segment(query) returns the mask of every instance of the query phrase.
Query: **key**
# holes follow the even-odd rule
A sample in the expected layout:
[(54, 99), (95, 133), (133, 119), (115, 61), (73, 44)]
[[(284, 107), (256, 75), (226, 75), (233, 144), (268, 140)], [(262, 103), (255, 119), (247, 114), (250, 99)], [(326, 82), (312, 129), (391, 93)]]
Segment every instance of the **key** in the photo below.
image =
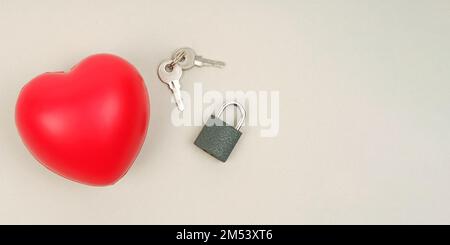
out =
[(184, 59), (182, 59), (176, 64), (179, 64), (183, 70), (186, 70), (190, 69), (195, 66), (200, 67), (206, 66), (210, 66), (219, 68), (223, 68), (225, 66), (225, 62), (214, 60), (204, 58), (201, 56), (196, 55), (195, 51), (192, 48), (186, 47), (178, 49), (172, 54), (172, 59), (174, 59), (181, 53), (179, 52), (184, 52)]
[(180, 89), (181, 89), (180, 81), (179, 81), (182, 75), (182, 69), (178, 64), (174, 64), (172, 68), (170, 68), (170, 64), (172, 63), (172, 60), (165, 60), (159, 65), (158, 70), (158, 75), (161, 81), (167, 84), (171, 90), (174, 96), (177, 106), (180, 111), (184, 111), (184, 104), (181, 97), (181, 93)]

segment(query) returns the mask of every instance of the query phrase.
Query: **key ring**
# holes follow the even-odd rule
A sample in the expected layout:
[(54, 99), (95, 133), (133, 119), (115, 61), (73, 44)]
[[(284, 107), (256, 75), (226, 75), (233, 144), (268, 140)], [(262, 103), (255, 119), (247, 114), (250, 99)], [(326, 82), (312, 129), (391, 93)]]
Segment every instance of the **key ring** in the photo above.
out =
[(185, 58), (185, 51), (183, 50), (179, 50), (176, 54), (174, 58), (168, 66), (169, 66), (169, 68), (173, 69), (173, 67)]

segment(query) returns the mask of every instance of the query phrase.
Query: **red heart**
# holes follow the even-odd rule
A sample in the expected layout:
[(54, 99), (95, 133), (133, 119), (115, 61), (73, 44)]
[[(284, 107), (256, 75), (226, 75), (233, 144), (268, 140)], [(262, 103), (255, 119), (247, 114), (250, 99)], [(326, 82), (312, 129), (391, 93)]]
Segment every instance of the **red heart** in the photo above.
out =
[(108, 54), (97, 54), (84, 59), (68, 73), (60, 72), (45, 73), (36, 77), (24, 86), (19, 95), (16, 106), (16, 125), (24, 143), (37, 160), (51, 170), (69, 179), (91, 185), (108, 185), (113, 184), (125, 174), (138, 154), (146, 136), (150, 114), (150, 108), (147, 90), (141, 75), (131, 64), (119, 57)]

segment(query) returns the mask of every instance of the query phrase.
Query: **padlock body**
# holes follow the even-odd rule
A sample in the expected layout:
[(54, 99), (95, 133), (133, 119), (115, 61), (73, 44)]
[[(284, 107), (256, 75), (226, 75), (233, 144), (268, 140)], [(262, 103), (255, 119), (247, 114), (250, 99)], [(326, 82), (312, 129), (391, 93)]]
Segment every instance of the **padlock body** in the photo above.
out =
[(240, 137), (242, 133), (238, 130), (219, 119), (212, 115), (205, 125), (196, 139), (194, 144), (220, 161), (225, 162), (233, 150)]

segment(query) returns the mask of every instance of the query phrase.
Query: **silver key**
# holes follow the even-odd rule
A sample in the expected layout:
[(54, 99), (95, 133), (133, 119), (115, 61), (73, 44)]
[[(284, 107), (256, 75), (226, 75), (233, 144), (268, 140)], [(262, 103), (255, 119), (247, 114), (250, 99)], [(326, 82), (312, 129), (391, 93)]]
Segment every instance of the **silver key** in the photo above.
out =
[(219, 68), (223, 68), (225, 66), (225, 62), (214, 60), (204, 58), (201, 56), (196, 55), (195, 51), (191, 48), (187, 47), (177, 49), (173, 54), (172, 56), (173, 60), (179, 53), (184, 51), (184, 59), (182, 59), (176, 64), (179, 64), (183, 70), (187, 70), (190, 69), (195, 66), (201, 67), (204, 66), (211, 66)]
[(184, 112), (184, 104), (181, 97), (181, 93), (180, 88), (181, 88), (180, 83), (179, 81), (182, 75), (182, 69), (178, 64), (174, 64), (172, 68), (173, 69), (170, 69), (170, 65), (172, 62), (172, 60), (165, 60), (159, 65), (158, 70), (158, 75), (161, 81), (167, 84), (171, 90), (174, 95), (175, 101), (179, 110)]

